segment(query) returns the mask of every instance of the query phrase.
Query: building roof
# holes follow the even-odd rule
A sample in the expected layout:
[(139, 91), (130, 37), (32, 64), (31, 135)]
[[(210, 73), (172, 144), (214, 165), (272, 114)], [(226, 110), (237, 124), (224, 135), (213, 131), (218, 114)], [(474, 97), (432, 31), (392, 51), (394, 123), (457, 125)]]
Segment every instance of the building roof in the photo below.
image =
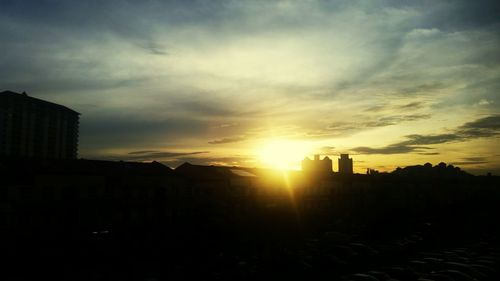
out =
[(257, 177), (256, 175), (247, 171), (239, 169), (236, 169), (232, 168), (234, 169), (229, 169), (230, 172), (238, 176), (243, 177)]
[(0, 159), (0, 173), (29, 175), (30, 174), (45, 174), (86, 175), (156, 175), (173, 174), (172, 169), (160, 163), (156, 162), (147, 163), (137, 162), (111, 161), (100, 160), (70, 159), (39, 159), (13, 158), (5, 157)]
[(8, 90), (0, 92), (0, 99), (14, 99), (20, 101), (28, 102), (32, 102), (38, 104), (53, 108), (55, 109), (68, 111), (79, 115), (80, 113), (77, 112), (65, 106), (43, 100), (29, 96), (24, 92), (22, 93), (18, 93), (11, 91)]
[(250, 178), (257, 177), (256, 175), (246, 170), (236, 167), (212, 166), (194, 165), (186, 162), (179, 166), (175, 169), (175, 173), (182, 176), (187, 177), (191, 179), (214, 180), (221, 180), (235, 178)]

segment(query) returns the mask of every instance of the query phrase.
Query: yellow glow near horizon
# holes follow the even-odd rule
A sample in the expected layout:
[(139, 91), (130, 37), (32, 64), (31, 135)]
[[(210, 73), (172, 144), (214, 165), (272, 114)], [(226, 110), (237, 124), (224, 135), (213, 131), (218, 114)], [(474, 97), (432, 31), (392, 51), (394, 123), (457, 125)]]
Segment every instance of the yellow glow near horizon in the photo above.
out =
[(292, 169), (300, 169), (300, 162), (303, 158), (309, 154), (310, 149), (307, 143), (298, 141), (282, 140), (272, 140), (261, 147), (257, 149), (257, 154), (261, 162), (265, 165), (274, 168), (283, 170)]

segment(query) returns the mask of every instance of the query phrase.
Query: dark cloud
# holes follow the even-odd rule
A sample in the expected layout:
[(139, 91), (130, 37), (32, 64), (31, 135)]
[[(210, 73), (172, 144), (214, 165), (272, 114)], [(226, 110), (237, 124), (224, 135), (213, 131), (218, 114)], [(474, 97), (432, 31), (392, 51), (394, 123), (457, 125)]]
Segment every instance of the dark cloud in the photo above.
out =
[(412, 114), (410, 115), (399, 115), (384, 117), (381, 118), (377, 121), (373, 123), (367, 123), (369, 128), (370, 127), (379, 127), (391, 125), (395, 125), (404, 122), (415, 121), (417, 120), (428, 119), (432, 116), (429, 114)]
[(471, 165), (486, 164), (490, 162), (487, 161), (459, 161), (455, 162), (451, 162), (450, 164), (455, 165)]
[(204, 123), (198, 120), (188, 119), (179, 119), (173, 117), (169, 119), (157, 120), (152, 119), (148, 120), (144, 119), (139, 119), (134, 116), (113, 116), (112, 118), (100, 119), (89, 117), (82, 120), (81, 126), (81, 130), (85, 135), (92, 136), (111, 136), (122, 137), (135, 135), (138, 136), (167, 135), (176, 136), (183, 136), (195, 134), (205, 129)]
[(114, 114), (109, 114), (94, 116), (88, 116), (82, 115), (80, 123), (81, 146), (82, 150), (86, 151), (99, 149), (112, 148), (127, 146), (136, 146), (139, 144), (145, 146), (150, 146), (156, 143), (169, 143), (173, 140), (178, 140), (189, 137), (195, 137), (206, 132), (208, 124), (201, 120), (175, 117), (160, 119), (147, 119), (147, 116), (142, 116), (138, 114)]
[(74, 32), (79, 31), (81, 35), (92, 31), (111, 32), (128, 37), (133, 36), (144, 37), (154, 30), (156, 24), (162, 22), (166, 24), (163, 28), (169, 28), (168, 24), (172, 25), (193, 24), (205, 24), (219, 20), (224, 17), (231, 18), (232, 14), (223, 15), (228, 12), (226, 1), (212, 1), (208, 2), (200, 0), (178, 1), (150, 1), (145, 3), (141, 2), (112, 0), (108, 1), (78, 1), (74, 0), (62, 1), (41, 0), (37, 1), (15, 1), (7, 0), (0, 3), (0, 10), (2, 15), (11, 19), (18, 19), (25, 23), (41, 26), (47, 25), (56, 27), (60, 30), (68, 29)]
[(254, 161), (255, 159), (251, 157), (241, 156), (232, 156), (228, 157), (177, 157), (172, 160), (160, 161), (164, 164), (172, 168), (175, 168), (186, 162), (193, 164), (200, 165), (213, 165), (236, 166), (242, 166), (247, 167), (252, 166), (247, 163)]
[(407, 110), (408, 109), (417, 109), (423, 107), (424, 103), (422, 102), (413, 102), (409, 103), (398, 107), (401, 109)]
[[(66, 100), (70, 96), (77, 97), (82, 93), (93, 91), (104, 91), (112, 89), (125, 90), (128, 88), (132, 88), (145, 83), (149, 80), (145, 78), (98, 78), (72, 77), (62, 80), (55, 77), (58, 74), (48, 71), (42, 75), (34, 78), (36, 71), (26, 69), (20, 69), (19, 73), (24, 72), (24, 75), (30, 76), (33, 73), (33, 77), (24, 81), (12, 81), (4, 82), (0, 85), (5, 89), (19, 89), (18, 92), (26, 91), (28, 94), (33, 93), (42, 99), (46, 94), (65, 93)], [(70, 99), (64, 103), (68, 105), (74, 102)], [(0, 75), (3, 75), (7, 70), (4, 71), (0, 70)], [(31, 65), (27, 67), (34, 67)]]
[(408, 153), (419, 152), (427, 150), (432, 148), (427, 147), (413, 146), (412, 146), (401, 144), (393, 144), (388, 146), (379, 148), (363, 147), (356, 147), (351, 149), (353, 152), (363, 154), (403, 154)]
[(487, 137), (497, 135), (500, 133), (500, 115), (492, 115), (494, 116), (489, 116), (467, 123), (463, 125), (458, 128), (457, 132), (465, 137), (473, 138), (480, 137)]
[[(179, 165), (185, 162), (189, 162), (196, 163), (205, 161), (199, 159), (206, 159), (202, 157), (208, 157), (209, 160), (209, 151), (201, 151), (183, 152), (171, 151), (149, 150), (144, 150), (142, 151), (132, 151), (127, 154), (123, 155), (109, 155), (101, 156), (100, 159), (116, 161), (142, 161), (146, 162), (151, 161), (155, 161), (165, 163), (178, 163)], [(177, 166), (168, 165), (171, 167), (175, 167)]]
[(119, 158), (122, 160), (137, 161), (150, 161), (154, 160), (158, 161), (162, 161), (166, 159), (175, 159), (184, 156), (203, 154), (210, 153), (207, 151), (183, 152), (156, 151), (151, 150), (149, 151), (134, 151), (129, 153), (125, 156)]
[(377, 105), (369, 107), (362, 111), (376, 113), (385, 110), (392, 109), (398, 111), (402, 111), (406, 112), (409, 110), (419, 109), (424, 107), (426, 103), (419, 101), (414, 101), (416, 102), (411, 102), (403, 105), (397, 106), (391, 106), (387, 104), (381, 105)]
[(137, 45), (142, 48), (148, 52), (149, 53), (155, 55), (167, 55), (169, 54), (166, 47), (153, 41), (154, 40), (148, 40), (150, 41), (138, 43), (140, 44)]
[[(167, 104), (171, 103), (172, 110), (189, 113), (193, 114), (197, 116), (213, 116), (211, 117), (219, 116), (226, 117), (237, 114), (233, 111), (229, 105), (225, 105), (224, 103), (220, 101), (208, 100), (204, 98), (200, 98), (199, 100), (188, 100), (173, 102), (173, 103), (167, 99), (165, 103)], [(199, 93), (200, 97), (204, 95), (203, 93)]]
[(127, 153), (130, 155), (136, 155), (134, 154), (140, 155), (150, 153), (154, 153), (159, 151), (153, 150), (142, 150), (140, 151), (135, 151)]
[(489, 163), (488, 159), (485, 157), (465, 157), (460, 161), (453, 162), (450, 164), (457, 165), (472, 165), (487, 164)]
[(421, 155), (440, 155), (440, 153), (438, 152), (421, 152), (417, 154)]
[[(425, 17), (425, 21), (422, 21), (422, 26), (439, 28), (443, 30), (452, 31), (482, 27), (498, 23), (500, 18), (500, 5), (498, 1), (492, 0), (480, 0), (476, 1), (460, 0), (458, 1), (437, 1), (437, 3), (432, 3), (434, 9), (428, 9)], [(417, 1), (416, 2), (424, 3), (428, 1)], [(422, 7), (427, 6), (422, 3)]]
[(226, 157), (214, 157), (206, 158), (204, 162), (213, 165), (218, 165), (237, 166), (249, 166), (248, 162), (249, 163), (253, 163), (255, 162), (255, 158), (254, 157), (244, 156), (230, 156)]
[(401, 94), (405, 96), (412, 95), (422, 95), (431, 94), (435, 92), (436, 90), (440, 90), (449, 86), (439, 82), (435, 82), (433, 83), (429, 83), (417, 85), (405, 88), (399, 89), (397, 94)]
[(355, 130), (361, 127), (354, 123), (340, 122), (334, 122), (336, 123), (332, 123), (325, 128), (324, 131), (329, 132), (342, 132)]
[(212, 144), (222, 144), (238, 142), (246, 140), (246, 137), (232, 137), (228, 138), (224, 138), (216, 140), (210, 141), (207, 143)]
[(411, 114), (409, 115), (395, 115), (377, 118), (371, 118), (367, 116), (359, 116), (354, 119), (364, 119), (364, 121), (354, 122), (337, 122), (329, 124), (326, 128), (308, 132), (305, 136), (312, 137), (322, 137), (331, 136), (348, 135), (352, 134), (371, 128), (385, 127), (387, 126), (396, 125), (405, 122), (415, 121), (429, 118), (432, 116), (429, 114)]
[(407, 135), (406, 137), (408, 140), (400, 143), (400, 144), (405, 145), (423, 145), (440, 144), (463, 139), (460, 135), (454, 134), (446, 134), (428, 135), (424, 135), (415, 134), (411, 135)]
[(485, 161), (488, 159), (485, 157), (464, 157), (463, 160), (468, 161)]
[(389, 106), (385, 105), (377, 105), (369, 107), (363, 110), (366, 112), (378, 112), (383, 110), (387, 108)]
[[(363, 147), (356, 147), (351, 150), (355, 152), (365, 154), (396, 154), (418, 152), (419, 154), (426, 153), (421, 150), (433, 149), (430, 147), (426, 147), (423, 145), (430, 145), (464, 141), (477, 138), (495, 136), (500, 134), (500, 115), (494, 115), (478, 119), (474, 121), (468, 122), (456, 128), (453, 133), (446, 134), (426, 135), (414, 134), (405, 136), (406, 140), (404, 141), (379, 148)], [(484, 159), (474, 158), (469, 158), (470, 162), (482, 162)]]

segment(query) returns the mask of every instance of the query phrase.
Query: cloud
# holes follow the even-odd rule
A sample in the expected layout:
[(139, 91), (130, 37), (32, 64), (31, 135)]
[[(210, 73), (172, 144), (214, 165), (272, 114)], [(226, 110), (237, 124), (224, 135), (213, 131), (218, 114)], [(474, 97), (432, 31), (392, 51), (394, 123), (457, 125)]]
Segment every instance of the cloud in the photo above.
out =
[(204, 162), (213, 165), (236, 166), (255, 166), (256, 160), (254, 157), (244, 156), (228, 156), (226, 157), (216, 157), (206, 158)]
[(413, 102), (403, 105), (399, 106), (400, 109), (405, 109), (403, 110), (412, 109), (417, 109), (423, 107), (424, 103), (422, 102)]
[(463, 137), (459, 135), (455, 134), (445, 134), (429, 135), (425, 135), (414, 134), (405, 136), (408, 140), (400, 143), (400, 144), (405, 145), (423, 145), (440, 144), (463, 139)]
[(494, 116), (489, 116), (467, 123), (463, 125), (458, 128), (457, 132), (465, 137), (473, 138), (480, 137), (487, 137), (497, 135), (500, 133), (500, 115), (492, 115)]
[[(237, 113), (231, 110), (230, 106), (226, 105), (221, 101), (205, 100), (202, 98), (195, 100), (185, 100), (170, 102), (174, 105), (170, 106), (172, 110), (179, 112), (185, 112), (188, 114), (192, 114), (195, 116), (229, 116), (237, 114)], [(167, 105), (168, 107), (168, 100)], [(202, 93), (199, 94), (202, 95)]]
[(367, 154), (401, 154), (417, 152), (421, 153), (421, 151), (424, 151), (432, 148), (427, 147), (413, 146), (412, 146), (401, 144), (393, 144), (388, 146), (380, 148), (362, 147), (355, 147), (350, 150), (356, 152), (354, 153)]
[(228, 138), (224, 138), (211, 141), (207, 142), (210, 144), (222, 144), (238, 142), (246, 140), (246, 137), (230, 137)]
[(440, 153), (438, 152), (421, 152), (417, 154), (421, 155), (440, 155)]
[(177, 159), (197, 155), (204, 155), (209, 153), (209, 151), (199, 151), (187, 152), (169, 151), (147, 150), (143, 150), (139, 151), (134, 151), (127, 153), (129, 154), (122, 155), (104, 156), (105, 159), (110, 160), (135, 161), (156, 161), (160, 162), (169, 161), (177, 161)]
[(229, 156), (225, 157), (177, 157), (176, 159), (161, 161), (161, 163), (173, 168), (177, 167), (182, 164), (186, 162), (197, 165), (213, 165), (232, 166), (236, 166), (251, 167), (255, 166), (255, 160), (253, 157), (241, 156)]
[(463, 160), (470, 161), (486, 161), (487, 158), (485, 157), (464, 157)]
[[(425, 26), (434, 27), (448, 31), (453, 31), (483, 27), (497, 23), (500, 16), (500, 6), (497, 1), (491, 0), (470, 1), (464, 0), (450, 2), (444, 1), (440, 1), (434, 5), (434, 9), (431, 9), (427, 12), (423, 22)], [(425, 1), (419, 1), (422, 5)]]
[(485, 157), (466, 157), (462, 158), (462, 161), (456, 161), (451, 163), (451, 164), (456, 165), (472, 165), (485, 164), (489, 163), (488, 159)]
[(151, 150), (142, 150), (140, 151), (136, 151), (130, 152), (127, 154), (132, 155), (140, 155), (150, 153), (155, 153), (159, 151)]
[(390, 105), (389, 103), (372, 106), (370, 106), (362, 111), (365, 111), (363, 112), (376, 113), (387, 111), (392, 113), (395, 112), (400, 112), (405, 113), (409, 111), (410, 110), (416, 110), (424, 108), (426, 104), (425, 102), (421, 101), (414, 101), (412, 102), (406, 103), (402, 105)]
[(471, 165), (486, 164), (490, 162), (487, 161), (459, 161), (455, 162), (451, 162), (450, 164), (455, 165)]
[[(428, 147), (423, 145), (430, 145), (447, 143), (452, 142), (461, 142), (477, 138), (490, 137), (500, 134), (500, 115), (492, 115), (468, 122), (456, 128), (453, 133), (445, 134), (426, 135), (414, 134), (405, 136), (406, 140), (380, 148), (362, 147), (357, 147), (350, 149), (355, 152), (365, 154), (397, 154), (419, 152), (417, 153), (427, 155), (424, 150), (432, 149), (432, 147)], [(474, 162), (479, 159), (473, 158), (468, 158)]]
[(82, 115), (80, 123), (80, 150), (87, 152), (105, 149), (111, 149), (133, 147), (137, 147), (137, 144), (150, 147), (155, 145), (163, 146), (162, 144), (167, 143), (172, 139), (179, 140), (194, 137), (207, 130), (208, 124), (202, 120), (179, 117), (167, 117), (163, 119), (148, 118), (137, 114), (114, 113), (105, 113), (92, 116)]
[(371, 123), (367, 123), (369, 127), (379, 127), (398, 124), (404, 122), (406, 122), (420, 120), (432, 118), (430, 114), (412, 114), (410, 115), (399, 115), (384, 117), (380, 118), (377, 122)]
[(422, 84), (404, 88), (398, 90), (398, 93), (404, 95), (404, 96), (413, 95), (426, 95), (431, 94), (437, 91), (447, 87), (447, 86), (441, 83), (436, 82), (434, 83)]
[(388, 106), (385, 104), (381, 104), (383, 105), (378, 105), (367, 107), (369, 108), (364, 109), (365, 112), (378, 112), (383, 110), (387, 108)]
[(329, 124), (326, 128), (318, 129), (314, 131), (309, 131), (305, 136), (312, 137), (341, 136), (350, 135), (367, 129), (383, 127), (400, 124), (401, 123), (427, 119), (431, 118), (431, 114), (411, 114), (409, 115), (394, 115), (376, 118), (368, 116), (357, 116), (353, 119), (359, 119), (362, 121), (355, 122), (349, 121), (351, 122), (342, 121), (336, 122)]
[(476, 157), (465, 157), (460, 160), (462, 161), (456, 161), (451, 163), (451, 164), (456, 165), (469, 165), (473, 166), (485, 164), (489, 164), (490, 162), (487, 157), (480, 157), (474, 156)]
[(155, 41), (149, 40), (151, 41), (143, 42), (139, 43), (138, 46), (142, 48), (148, 52), (149, 53), (155, 55), (167, 55), (169, 54), (165, 46), (162, 45), (154, 42)]
[(134, 151), (127, 153), (131, 156), (128, 156), (132, 158), (149, 159), (159, 159), (170, 158), (174, 157), (192, 155), (203, 154), (210, 153), (207, 151), (183, 152), (179, 152), (159, 151)]

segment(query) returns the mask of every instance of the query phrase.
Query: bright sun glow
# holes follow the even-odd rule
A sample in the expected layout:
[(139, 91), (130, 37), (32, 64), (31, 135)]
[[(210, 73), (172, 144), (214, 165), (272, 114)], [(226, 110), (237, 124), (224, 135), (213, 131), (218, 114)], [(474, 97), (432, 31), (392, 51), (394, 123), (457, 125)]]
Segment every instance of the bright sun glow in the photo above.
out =
[(284, 140), (272, 140), (261, 147), (257, 150), (258, 155), (261, 162), (266, 166), (270, 166), (270, 167), (284, 170), (287, 169), (299, 169), (301, 160), (308, 155), (310, 149), (308, 144), (304, 142)]

